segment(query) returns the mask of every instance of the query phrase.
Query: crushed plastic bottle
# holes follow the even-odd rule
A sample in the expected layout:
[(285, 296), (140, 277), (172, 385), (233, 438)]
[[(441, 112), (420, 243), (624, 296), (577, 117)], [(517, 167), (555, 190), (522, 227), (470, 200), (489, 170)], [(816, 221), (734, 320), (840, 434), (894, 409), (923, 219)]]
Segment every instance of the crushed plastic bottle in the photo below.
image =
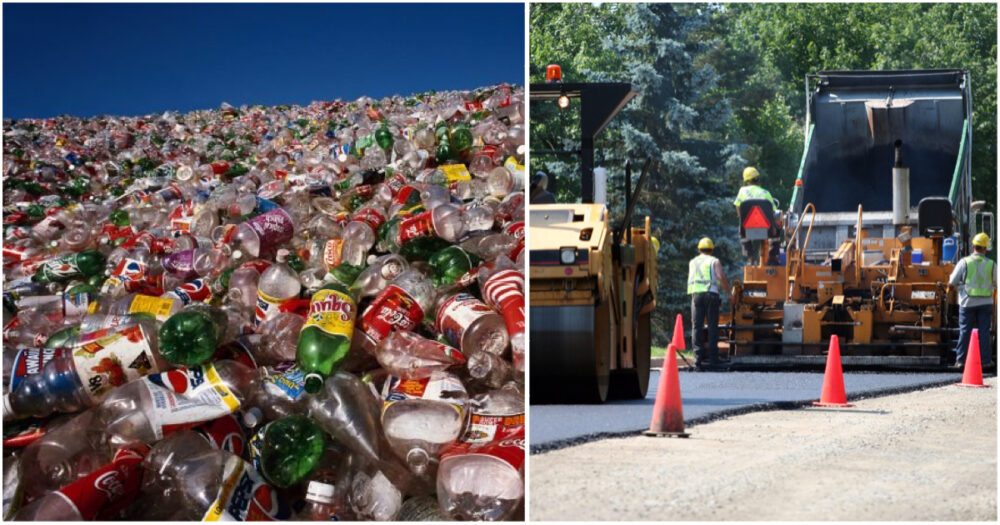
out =
[(503, 85), (474, 90), (317, 102), (303, 106), (221, 106), (212, 110), (120, 117), (30, 119), (4, 122), (3, 165), (4, 518), (29, 520), (264, 520), (517, 519), (524, 488), (516, 451), (507, 449), (524, 414), (524, 89)]

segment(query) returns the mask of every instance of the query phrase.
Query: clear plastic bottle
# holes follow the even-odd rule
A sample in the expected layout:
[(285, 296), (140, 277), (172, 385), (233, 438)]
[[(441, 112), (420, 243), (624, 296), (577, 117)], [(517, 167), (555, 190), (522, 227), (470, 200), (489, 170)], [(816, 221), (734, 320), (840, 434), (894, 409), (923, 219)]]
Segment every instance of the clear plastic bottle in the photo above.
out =
[(435, 371), (427, 378), (406, 380), (393, 377), (384, 385), (383, 396), (382, 426), (387, 439), (394, 452), (417, 474), (426, 473), (440, 451), (461, 436), (465, 420), (465, 406), (468, 396), (464, 386), (458, 377), (446, 372)]
[(507, 349), (509, 339), (503, 318), (483, 302), (466, 293), (460, 293), (449, 296), (444, 296), (439, 303), (435, 323), (437, 330), (445, 335), (449, 342), (461, 350), (467, 357), (480, 351), (500, 355)]
[(411, 268), (400, 273), (372, 302), (361, 314), (358, 325), (360, 329), (361, 346), (370, 353), (374, 353), (374, 349), (393, 330), (411, 330), (418, 326), (426, 314), (432, 311), (436, 294), (433, 282), (417, 270)]
[(254, 326), (258, 327), (265, 321), (276, 315), (281, 304), (298, 297), (301, 290), (301, 285), (297, 272), (291, 269), (286, 262), (289, 254), (288, 250), (279, 250), (277, 257), (277, 264), (273, 264), (264, 271), (259, 280), (257, 288), (257, 301), (255, 309)]
[(73, 412), (97, 404), (115, 388), (144, 375), (168, 368), (166, 361), (159, 354), (155, 327), (148, 321), (141, 322), (92, 341), (86, 349), (78, 349), (71, 354), (52, 359), (44, 367), (40, 373), (26, 376), (17, 387), (3, 397), (3, 420), (29, 416), (43, 417), (55, 412)]
[(394, 331), (377, 346), (375, 355), (380, 365), (390, 373), (405, 379), (419, 379), (431, 376), (434, 371), (442, 371), (454, 366), (461, 365), (466, 359), (464, 355), (456, 349), (440, 342), (428, 339), (409, 331)]

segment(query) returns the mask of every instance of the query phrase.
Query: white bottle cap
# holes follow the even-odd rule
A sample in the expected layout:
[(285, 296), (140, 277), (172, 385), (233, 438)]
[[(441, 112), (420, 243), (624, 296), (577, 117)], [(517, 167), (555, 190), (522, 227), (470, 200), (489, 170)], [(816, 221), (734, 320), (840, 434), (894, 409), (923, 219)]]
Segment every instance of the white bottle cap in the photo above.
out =
[(276, 262), (282, 263), (286, 261), (290, 253), (288, 249), (278, 249), (276, 256)]
[(314, 502), (326, 505), (331, 505), (335, 503), (334, 495), (335, 493), (335, 487), (330, 484), (317, 481), (310, 481), (307, 488), (306, 499), (310, 500)]

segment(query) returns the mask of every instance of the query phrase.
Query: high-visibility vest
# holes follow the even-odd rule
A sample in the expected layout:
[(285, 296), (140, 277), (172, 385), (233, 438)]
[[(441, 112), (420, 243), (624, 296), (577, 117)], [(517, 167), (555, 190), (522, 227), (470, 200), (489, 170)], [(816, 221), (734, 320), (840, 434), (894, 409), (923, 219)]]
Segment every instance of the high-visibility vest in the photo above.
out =
[(741, 187), (734, 203), (738, 208), (745, 200), (760, 199), (764, 199), (770, 201), (775, 208), (777, 208), (777, 203), (770, 193), (765, 189), (757, 185), (747, 185)]
[(966, 293), (972, 297), (988, 297), (992, 295), (993, 289), (993, 273), (995, 265), (993, 261), (980, 254), (974, 254), (964, 258), (966, 265), (965, 288)]
[(718, 284), (714, 270), (714, 264), (717, 260), (715, 257), (705, 254), (700, 254), (689, 262), (688, 288), (687, 293), (690, 294), (710, 292), (718, 293)]

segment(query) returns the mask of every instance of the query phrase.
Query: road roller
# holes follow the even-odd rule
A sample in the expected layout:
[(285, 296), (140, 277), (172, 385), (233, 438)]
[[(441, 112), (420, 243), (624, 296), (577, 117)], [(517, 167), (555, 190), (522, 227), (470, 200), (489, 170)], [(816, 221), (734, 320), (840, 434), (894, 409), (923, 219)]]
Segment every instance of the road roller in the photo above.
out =
[(647, 176), (655, 169), (652, 158), (647, 158), (633, 190), (631, 162), (624, 164), (625, 214), (614, 221), (606, 204), (595, 200), (595, 180), (593, 164), (594, 138), (636, 94), (630, 83), (563, 83), (551, 78), (549, 83), (532, 85), (528, 96), (534, 100), (554, 100), (564, 109), (571, 99), (579, 101), (582, 138), (579, 151), (532, 151), (532, 155), (566, 154), (579, 156), (581, 163), (581, 203), (529, 204), (530, 340), (531, 403), (601, 403), (610, 397), (621, 399), (645, 397), (649, 381), (651, 341), (651, 314), (656, 306), (657, 272), (655, 242), (652, 238), (649, 216), (633, 225), (633, 213)]

